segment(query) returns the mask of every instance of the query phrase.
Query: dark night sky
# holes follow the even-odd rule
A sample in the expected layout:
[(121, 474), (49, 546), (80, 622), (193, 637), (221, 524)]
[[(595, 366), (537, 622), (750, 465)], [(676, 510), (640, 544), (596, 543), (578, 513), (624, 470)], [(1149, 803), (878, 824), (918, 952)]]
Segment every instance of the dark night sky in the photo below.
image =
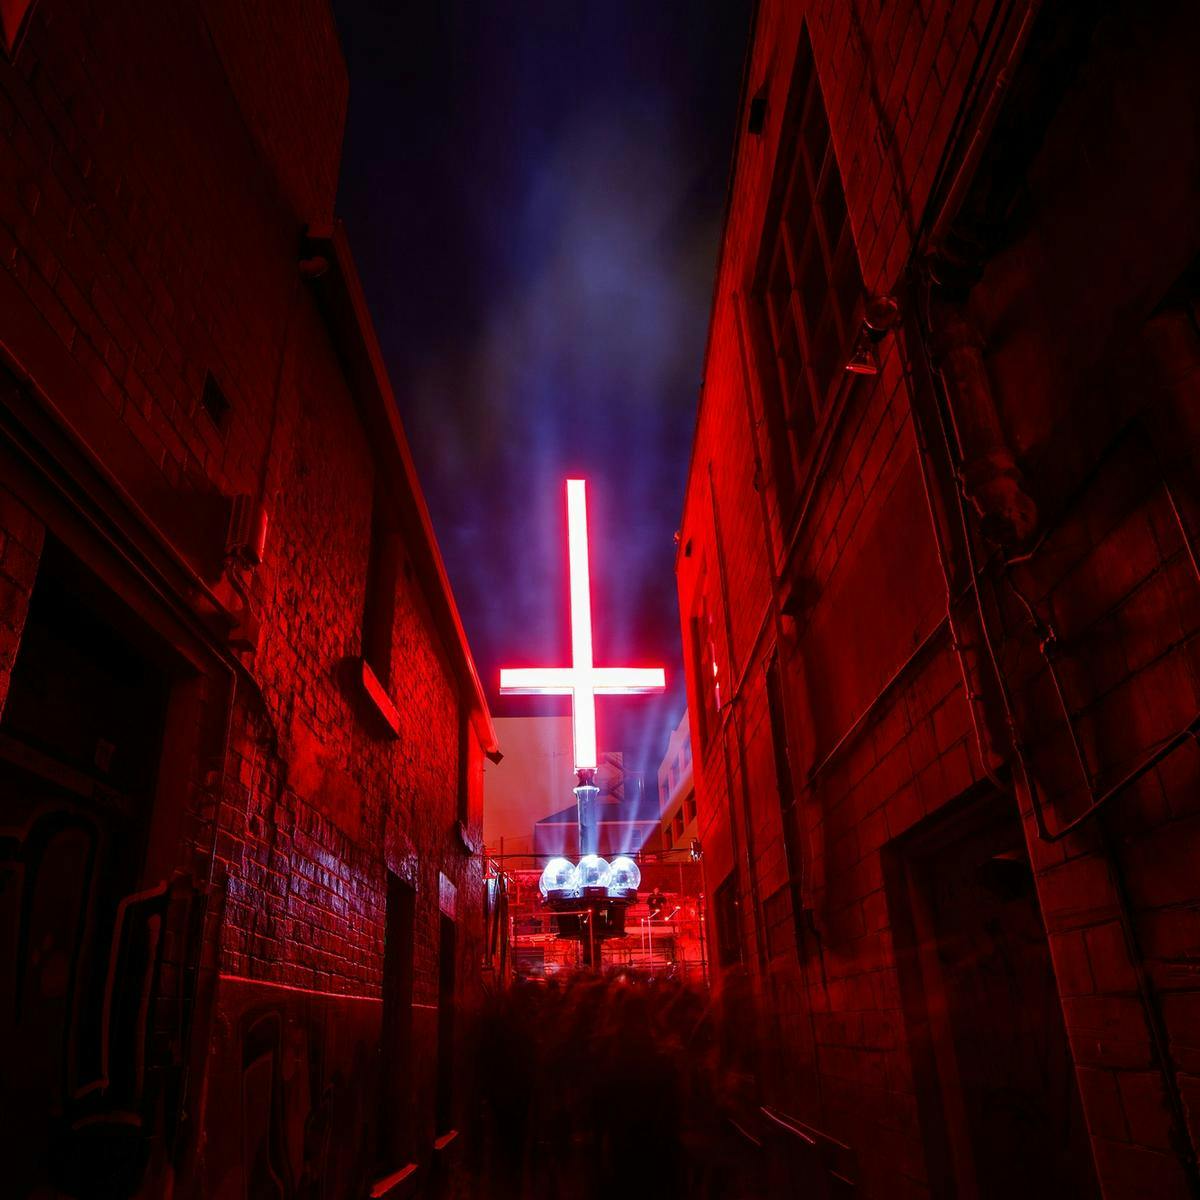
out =
[(339, 202), (349, 233), (467, 633), (496, 715), (567, 711), (566, 699), (498, 698), (498, 667), (569, 663), (564, 478), (577, 471), (589, 480), (596, 660), (599, 665), (666, 664), (667, 697), (600, 699), (598, 710), (601, 749), (624, 749), (636, 765), (653, 772), (685, 703), (673, 561), (702, 363), (750, 0), (553, 0), (468, 4), (335, 0), (352, 87)]

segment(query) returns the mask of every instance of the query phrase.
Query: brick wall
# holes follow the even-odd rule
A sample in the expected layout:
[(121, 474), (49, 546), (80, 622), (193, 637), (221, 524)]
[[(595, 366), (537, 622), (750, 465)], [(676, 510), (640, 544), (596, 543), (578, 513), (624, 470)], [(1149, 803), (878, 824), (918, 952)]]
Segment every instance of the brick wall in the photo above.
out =
[[(1194, 199), (1195, 138), (1177, 142), (1178, 114), (1196, 101), (1178, 50), (1193, 19), (1178, 5), (1152, 28), (1125, 5), (1098, 21), (1022, 26), (1020, 5), (763, 3), (757, 16), (677, 564), (708, 891), (735, 872), (741, 952), (759, 1022), (774, 1033), (758, 1070), (769, 1101), (848, 1146), (865, 1195), (931, 1195), (966, 1186), (967, 1128), (929, 1106), (957, 1103), (930, 1072), (911, 993), (913, 942), (901, 873), (922, 839), (985, 794), (1022, 826), (1099, 1184), (1106, 1196), (1184, 1195), (1194, 1165), (1192, 956), (1194, 743), (1185, 738), (1063, 841), (1052, 833), (1133, 771), (1196, 718), (1196, 453), (1194, 281), (1187, 273), (1198, 243)], [(846, 377), (814, 430), (793, 517), (776, 482), (768, 361), (752, 335), (765, 235), (780, 218), (780, 180), (796, 136), (787, 113), (802, 24), (810, 39), (867, 294), (896, 293), (906, 324), (878, 343), (878, 373)], [(1039, 528), (1024, 546), (1000, 548), (985, 538), (970, 496), (961, 526), (956, 475), (970, 488), (971, 420), (930, 351), (924, 263), (932, 228), (1005, 58), (1024, 48), (990, 151), (970, 163), (956, 203), (977, 213), (1012, 184), (1005, 231), (972, 225), (982, 263), (966, 284), (1000, 436), (1037, 505)], [(709, 746), (703, 744), (690, 620), (702, 588), (715, 612), (723, 706)], [(793, 806), (780, 806), (765, 680), (773, 656), (780, 661)], [(767, 945), (763, 905), (790, 882), (796, 904), (791, 946)], [(762, 133), (746, 130), (752, 100), (766, 103)], [(943, 405), (959, 423), (943, 442), (937, 417)], [(1046, 811), (1050, 837), (1034, 822), (1034, 800)], [(729, 1005), (744, 1005), (741, 987), (727, 987)]]
[[(383, 727), (361, 685), (362, 623), (374, 497), (404, 493), (363, 414), (369, 403), (298, 264), (303, 224), (330, 220), (345, 107), (345, 72), (327, 4), (247, 5), (37, 5), (14, 60), (0, 63), (0, 340), (14, 389), (4, 397), (4, 437), (26, 445), (46, 480), (0, 493), (0, 700), (18, 647), (43, 523), (122, 597), (179, 661), (176, 695), (188, 694), (197, 745), (165, 770), (151, 830), (155, 868), (212, 872), (207, 965), (193, 1055), (197, 1068), (183, 1143), (154, 1150), (154, 1171), (176, 1171), (184, 1195), (255, 1186), (240, 1102), (253, 1044), (293, 1079), (273, 1136), (289, 1156), (271, 1167), (293, 1191), (316, 1171), (322, 1149), (294, 1131), (317, 1121), (331, 1146), (329, 1195), (360, 1190), (370, 1175), (402, 1168), (375, 1147), (387, 871), (415, 887), (412, 1152), (429, 1166), (433, 1129), (441, 876), (456, 892), (458, 1008), (465, 1022), (479, 995), (482, 870), (457, 831), (461, 715), (480, 703), (464, 681), (463, 649), (445, 637), (447, 603), (419, 529), (405, 523), (393, 631), (395, 730)], [(221, 565), (230, 497), (261, 497), (270, 519), (264, 562), (245, 576), (258, 633), (248, 654), (226, 640), (242, 605)], [(467, 843), (480, 840), (482, 746), (469, 737)], [(210, 374), (229, 405), (215, 420), (202, 401)], [(236, 677), (236, 698), (225, 735), (229, 673)]]

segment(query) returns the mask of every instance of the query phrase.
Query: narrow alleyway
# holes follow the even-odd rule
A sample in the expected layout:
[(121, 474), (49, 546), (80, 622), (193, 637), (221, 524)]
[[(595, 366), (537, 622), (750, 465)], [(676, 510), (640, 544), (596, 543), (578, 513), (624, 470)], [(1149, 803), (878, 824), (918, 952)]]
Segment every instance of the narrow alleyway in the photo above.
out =
[(519, 984), (494, 998), (483, 1025), (484, 1132), (479, 1194), (498, 1200), (620, 1197), (748, 1198), (767, 1194), (762, 1144), (749, 1127), (757, 1123), (750, 1077), (736, 1072), (718, 1042), (711, 999), (704, 991), (671, 981), (620, 974), (604, 977), (582, 974), (541, 984)]
[(407, 4), (374, 0), (0, 0), (0, 1200), (1200, 1200), (1200, 136), (1200, 4), (1017, 0), (601, 0)]

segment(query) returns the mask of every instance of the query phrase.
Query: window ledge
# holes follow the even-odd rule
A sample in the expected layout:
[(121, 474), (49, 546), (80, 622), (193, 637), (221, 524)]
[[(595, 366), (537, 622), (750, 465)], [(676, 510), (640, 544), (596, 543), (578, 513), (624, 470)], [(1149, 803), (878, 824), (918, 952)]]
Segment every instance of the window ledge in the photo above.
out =
[(409, 1163), (403, 1168), (376, 1181), (372, 1186), (369, 1193), (370, 1200), (403, 1200), (403, 1198), (415, 1195), (419, 1177), (419, 1168), (417, 1163)]
[(400, 734), (401, 720), (399, 712), (388, 695), (386, 690), (366, 659), (361, 659), (361, 682), (364, 694), (382, 721), (389, 735), (394, 738), (399, 738)]

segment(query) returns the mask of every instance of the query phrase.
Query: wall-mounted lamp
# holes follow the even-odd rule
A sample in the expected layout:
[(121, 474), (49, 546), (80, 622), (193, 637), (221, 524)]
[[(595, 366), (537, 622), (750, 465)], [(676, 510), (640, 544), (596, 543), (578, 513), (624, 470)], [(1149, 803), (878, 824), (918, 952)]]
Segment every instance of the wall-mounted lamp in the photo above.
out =
[(888, 294), (869, 298), (865, 308), (864, 318), (845, 368), (848, 373), (867, 375), (877, 375), (880, 369), (880, 362), (877, 348), (879, 342), (899, 324), (901, 314), (897, 300)]

